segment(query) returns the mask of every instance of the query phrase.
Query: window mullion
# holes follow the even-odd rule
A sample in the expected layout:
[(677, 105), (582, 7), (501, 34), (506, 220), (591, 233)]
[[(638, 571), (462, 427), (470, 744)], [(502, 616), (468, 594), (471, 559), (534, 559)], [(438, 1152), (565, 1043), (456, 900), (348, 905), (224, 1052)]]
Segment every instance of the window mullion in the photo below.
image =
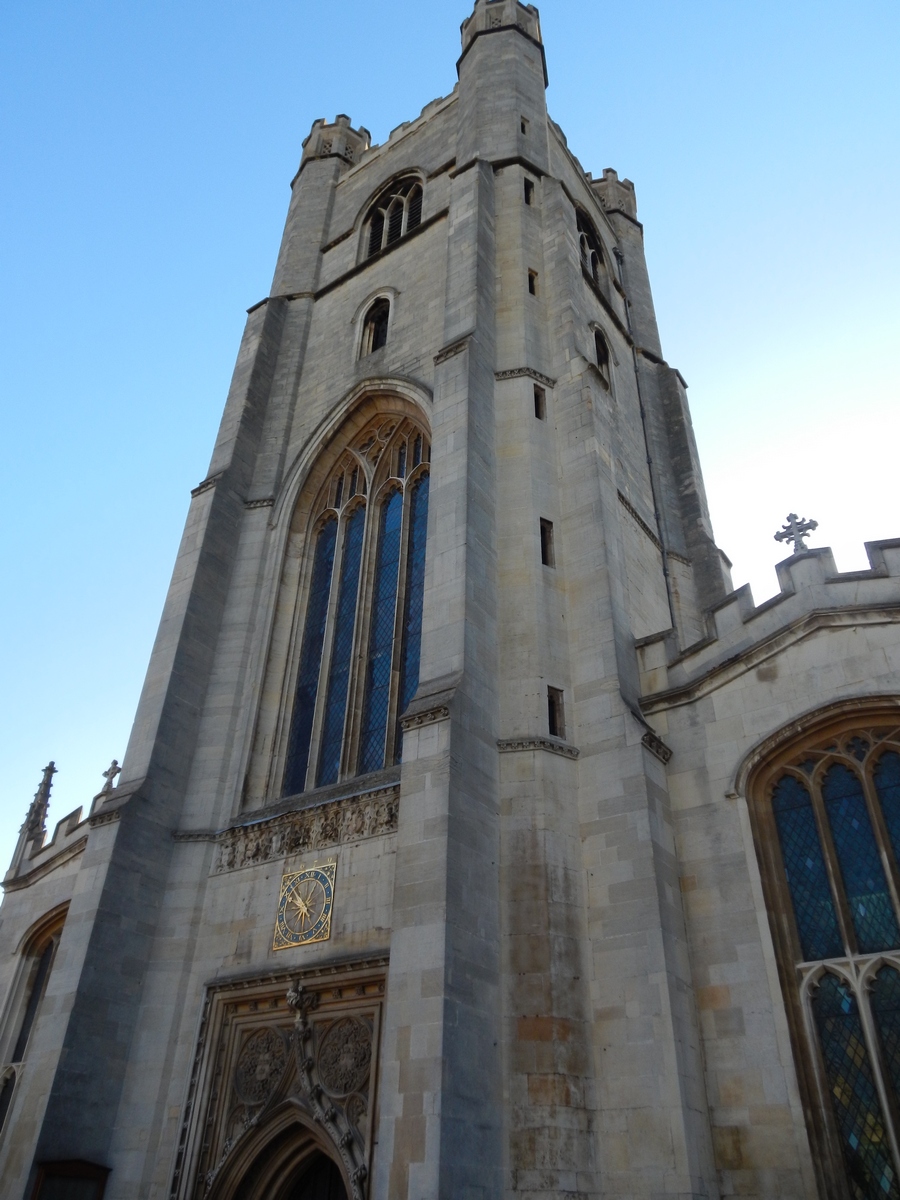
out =
[[(815, 967), (799, 972), (801, 978), (800, 989), (801, 1011), (807, 1047), (818, 1099), (818, 1109), (824, 1123), (825, 1142), (831, 1161), (831, 1175), (836, 1179), (845, 1178), (845, 1163), (843, 1141), (834, 1110), (833, 1099), (824, 1053), (813, 1009), (813, 986), (808, 985), (809, 976), (815, 972)], [(818, 982), (825, 976), (820, 974)]]
[(864, 794), (883, 865), (895, 912), (900, 924), (900, 874), (880, 802), (871, 773), (871, 765), (877, 756), (871, 753), (868, 762), (861, 772)]
[(403, 502), (397, 587), (395, 601), (394, 626), (390, 689), (388, 708), (385, 751), (385, 764), (394, 763), (397, 739), (398, 699), (399, 692), (403, 635), (402, 625), (405, 609), (409, 539), (411, 483), (409, 470), (403, 484)]
[(884, 1072), (880, 1040), (871, 1009), (870, 998), (870, 989), (876, 976), (873, 971), (863, 983), (860, 971), (855, 971), (857, 982), (854, 988), (875, 1082), (887, 1127), (895, 1169), (900, 1177), (900, 1137), (898, 1137), (898, 1121), (897, 1100), (893, 1095), (893, 1089), (887, 1083)]
[(858, 950), (855, 930), (844, 890), (842, 878), (826, 809), (821, 793), (821, 782), (826, 768), (818, 769), (809, 787), (815, 819), (817, 824), (827, 873), (835, 902), (835, 909), (844, 942), (845, 949), (850, 957), (857, 955)]
[(348, 686), (348, 701), (345, 721), (340, 778), (346, 778), (356, 774), (358, 758), (362, 708), (364, 697), (367, 651), (371, 625), (374, 581), (377, 564), (378, 538), (380, 523), (380, 508), (375, 499), (375, 485), (373, 480), (367, 479), (368, 496), (362, 562), (357, 600), (354, 646), (351, 658), (351, 676)]
[(341, 574), (345, 551), (347, 517), (345, 512), (339, 518), (334, 562), (332, 567), (331, 584), (322, 655), (319, 671), (315, 710), (312, 727), (305, 790), (314, 789), (321, 750), (321, 741), (336, 623), (336, 612), (339, 596)]

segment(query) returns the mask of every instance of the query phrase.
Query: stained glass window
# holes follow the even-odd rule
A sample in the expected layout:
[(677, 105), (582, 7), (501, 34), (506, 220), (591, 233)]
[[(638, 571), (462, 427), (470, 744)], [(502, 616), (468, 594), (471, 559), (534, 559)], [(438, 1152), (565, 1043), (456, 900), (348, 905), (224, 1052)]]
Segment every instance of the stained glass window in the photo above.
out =
[(310, 746), (327, 618), (337, 534), (337, 520), (330, 516), (318, 533), (312, 578), (298, 672), (291, 731), (283, 789), (286, 795), (301, 793), (305, 788)]
[[(850, 728), (808, 742), (786, 761), (770, 792), (771, 812), (782, 848), (782, 863), (801, 943), (799, 950), (782, 937), (780, 921), (773, 926), (794, 988), (807, 979), (810, 1028), (816, 1032), (814, 1045), (798, 1032), (804, 1054), (812, 1054), (816, 1120), (823, 1138), (819, 1143), (825, 1178), (846, 1180), (847, 1194), (858, 1200), (900, 1200), (900, 1170), (895, 1156), (900, 1130), (895, 1124), (900, 1108), (900, 925), (895, 898), (900, 877), (900, 727), (867, 729)], [(829, 1158), (839, 1138), (843, 1161)], [(820, 977), (822, 960), (832, 960), (825, 974)]]
[[(405, 608), (402, 631), (400, 685), (397, 712), (398, 721), (413, 697), (418, 686), (423, 608), (425, 552), (429, 489), (429, 475), (423, 475), (413, 487), (410, 512)], [(402, 735), (398, 727), (395, 746), (395, 761), (400, 761), (402, 748)]]
[(867, 1050), (857, 1003), (849, 987), (831, 974), (825, 974), (814, 996), (813, 1005), (836, 1122), (842, 1139), (849, 1180), (858, 1200), (900, 1200), (895, 1170), (892, 1164), (886, 1128)]
[(894, 751), (885, 751), (878, 760), (874, 772), (874, 781), (890, 839), (894, 850), (895, 857), (900, 861), (900, 754)]
[(871, 989), (871, 1002), (884, 1057), (885, 1066), (896, 1095), (900, 1097), (900, 970), (887, 965), (879, 971)]
[(288, 796), (337, 782), (343, 777), (371, 772), (397, 761), (398, 719), (418, 685), (419, 641), (421, 636), (428, 493), (428, 442), (416, 421), (383, 414), (362, 427), (343, 452), (310, 504), (316, 526), (311, 575), (295, 676), (293, 713), (286, 743), (281, 795)]
[(806, 787), (792, 775), (785, 775), (778, 781), (773, 794), (772, 804), (781, 845), (783, 861), (805, 960), (810, 961), (837, 957), (844, 951), (810, 795)]
[(382, 507), (376, 574), (373, 597), (363, 721), (360, 745), (359, 772), (382, 769), (385, 759), (385, 746), (392, 668), (392, 658), (400, 555), (403, 494), (395, 489)]
[(340, 581), (324, 715), (322, 743), (317, 775), (318, 786), (336, 782), (339, 774), (356, 614), (358, 589), (366, 511), (365, 506), (357, 506), (346, 522), (340, 573)]
[(897, 947), (900, 943), (900, 935), (860, 778), (854, 770), (842, 764), (836, 764), (828, 770), (822, 784), (822, 792), (830, 824), (847, 900), (861, 953)]

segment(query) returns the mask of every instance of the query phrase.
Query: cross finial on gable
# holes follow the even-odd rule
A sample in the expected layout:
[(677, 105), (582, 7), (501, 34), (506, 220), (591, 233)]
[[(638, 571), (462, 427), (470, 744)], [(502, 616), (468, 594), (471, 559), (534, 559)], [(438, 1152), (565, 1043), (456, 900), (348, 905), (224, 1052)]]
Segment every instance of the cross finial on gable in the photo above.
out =
[(798, 517), (797, 513), (789, 513), (787, 519), (787, 524), (778, 532), (774, 536), (777, 542), (793, 542), (793, 554), (805, 553), (808, 548), (805, 544), (804, 539), (819, 526), (817, 521)]

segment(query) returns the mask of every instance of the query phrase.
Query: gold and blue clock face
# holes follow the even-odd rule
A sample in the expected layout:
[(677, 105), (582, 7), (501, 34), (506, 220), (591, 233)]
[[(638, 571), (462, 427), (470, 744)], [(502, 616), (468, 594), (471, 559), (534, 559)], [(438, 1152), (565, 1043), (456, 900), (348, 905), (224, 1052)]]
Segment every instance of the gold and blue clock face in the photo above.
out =
[(277, 950), (307, 945), (328, 940), (331, 933), (331, 921), (336, 871), (336, 862), (332, 861), (309, 868), (302, 868), (298, 873), (283, 875), (277, 915), (273, 948)]

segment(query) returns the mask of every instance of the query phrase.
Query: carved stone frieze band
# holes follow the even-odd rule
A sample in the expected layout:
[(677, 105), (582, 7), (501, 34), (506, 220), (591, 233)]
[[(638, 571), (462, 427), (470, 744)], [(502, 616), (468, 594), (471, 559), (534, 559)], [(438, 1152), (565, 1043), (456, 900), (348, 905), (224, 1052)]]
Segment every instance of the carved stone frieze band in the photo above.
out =
[(666, 766), (671, 760), (673, 756), (673, 751), (655, 734), (648, 730), (642, 738), (642, 744), (656, 757)]
[(269, 497), (245, 501), (245, 508), (249, 510), (261, 509), (266, 508), (270, 508), (274, 506), (274, 497)]
[(438, 365), (450, 358), (461, 353), (467, 348), (471, 334), (467, 334), (462, 338), (455, 342), (443, 348), (438, 354), (434, 356), (434, 364)]
[(548, 388), (555, 388), (557, 381), (531, 368), (524, 367), (519, 368), (495, 372), (495, 379), (499, 381), (522, 377), (527, 377), (532, 379)]
[(221, 478), (224, 472), (219, 472), (209, 477), (204, 480), (191, 491), (192, 497), (196, 497), (208, 490), (214, 487)]
[(517, 739), (497, 740), (498, 749), (502, 753), (526, 752), (538, 750), (550, 752), (573, 760), (579, 757), (580, 751), (576, 746), (546, 738), (519, 738)]
[(399, 787), (395, 786), (307, 809), (279, 815), (266, 820), (225, 830), (217, 838), (219, 845), (215, 873), (221, 873), (277, 859), (396, 832), (399, 801)]
[(425, 711), (414, 713), (401, 719), (401, 727), (404, 732), (448, 719), (450, 715), (449, 707), (445, 705), (439, 705)]

